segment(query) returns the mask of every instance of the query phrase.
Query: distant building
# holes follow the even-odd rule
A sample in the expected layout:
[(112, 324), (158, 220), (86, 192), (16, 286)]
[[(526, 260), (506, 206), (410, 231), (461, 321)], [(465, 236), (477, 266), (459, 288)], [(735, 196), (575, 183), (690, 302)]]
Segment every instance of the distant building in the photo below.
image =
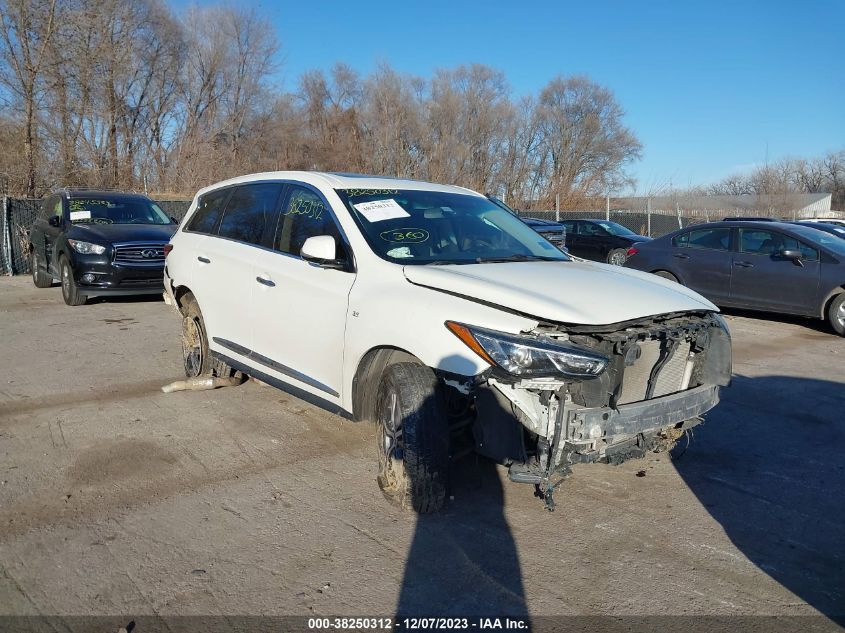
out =
[(674, 212), (679, 210), (685, 214), (690, 213), (711, 215), (715, 218), (721, 214), (729, 215), (758, 213), (769, 216), (810, 217), (821, 217), (839, 215), (831, 212), (832, 195), (828, 193), (788, 193), (784, 194), (767, 194), (667, 196), (610, 198), (610, 210), (631, 210), (644, 211), (649, 208), (656, 212)]

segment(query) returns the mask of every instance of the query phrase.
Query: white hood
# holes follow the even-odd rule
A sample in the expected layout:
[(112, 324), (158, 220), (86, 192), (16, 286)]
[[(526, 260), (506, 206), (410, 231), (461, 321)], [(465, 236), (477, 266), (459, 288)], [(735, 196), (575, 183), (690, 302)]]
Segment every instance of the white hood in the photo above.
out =
[(579, 261), (563, 262), (518, 262), (454, 265), (413, 265), (404, 267), (404, 274), (411, 283), (456, 294), (506, 308), (547, 321), (589, 325), (602, 325), (673, 312), (704, 310), (717, 311), (717, 307), (695, 292), (679, 284), (651, 274), (610, 265)]

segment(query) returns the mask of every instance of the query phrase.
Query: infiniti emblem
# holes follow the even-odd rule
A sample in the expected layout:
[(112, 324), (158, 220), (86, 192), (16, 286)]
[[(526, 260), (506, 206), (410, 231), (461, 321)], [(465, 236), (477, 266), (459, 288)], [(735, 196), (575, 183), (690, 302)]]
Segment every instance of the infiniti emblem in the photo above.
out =
[(156, 250), (154, 249), (146, 249), (141, 251), (141, 256), (148, 259), (156, 258), (158, 254)]

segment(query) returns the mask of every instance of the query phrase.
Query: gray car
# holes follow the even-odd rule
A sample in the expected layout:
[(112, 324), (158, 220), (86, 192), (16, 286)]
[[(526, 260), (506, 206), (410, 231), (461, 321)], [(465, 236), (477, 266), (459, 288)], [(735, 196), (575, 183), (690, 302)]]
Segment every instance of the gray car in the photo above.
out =
[(836, 332), (845, 337), (845, 240), (811, 227), (780, 222), (725, 221), (692, 226), (630, 248), (625, 266), (653, 273), (690, 287), (720, 306), (744, 308), (827, 319)]

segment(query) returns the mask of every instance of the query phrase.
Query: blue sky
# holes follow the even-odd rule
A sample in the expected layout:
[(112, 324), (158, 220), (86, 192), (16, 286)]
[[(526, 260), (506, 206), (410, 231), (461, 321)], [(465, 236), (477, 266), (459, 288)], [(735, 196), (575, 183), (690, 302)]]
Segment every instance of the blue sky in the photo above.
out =
[(624, 0), (579, 2), (475, 2), (456, 0), (346, 2), (317, 0), (313, 2), (243, 0), (254, 7), (276, 27), (284, 56), (278, 79), (285, 88), (294, 88), (300, 72), (316, 68), (329, 69), (338, 59), (365, 73), (384, 60), (400, 71), (429, 77), (434, 69), (478, 62), (504, 70), (516, 95), (535, 93), (553, 76), (584, 74), (611, 89), (626, 112), (626, 122), (644, 144), (643, 159), (631, 167), (641, 192), (671, 184), (679, 187), (715, 181), (735, 172), (785, 156), (813, 156), (845, 147), (845, 0), (757, 1)]

